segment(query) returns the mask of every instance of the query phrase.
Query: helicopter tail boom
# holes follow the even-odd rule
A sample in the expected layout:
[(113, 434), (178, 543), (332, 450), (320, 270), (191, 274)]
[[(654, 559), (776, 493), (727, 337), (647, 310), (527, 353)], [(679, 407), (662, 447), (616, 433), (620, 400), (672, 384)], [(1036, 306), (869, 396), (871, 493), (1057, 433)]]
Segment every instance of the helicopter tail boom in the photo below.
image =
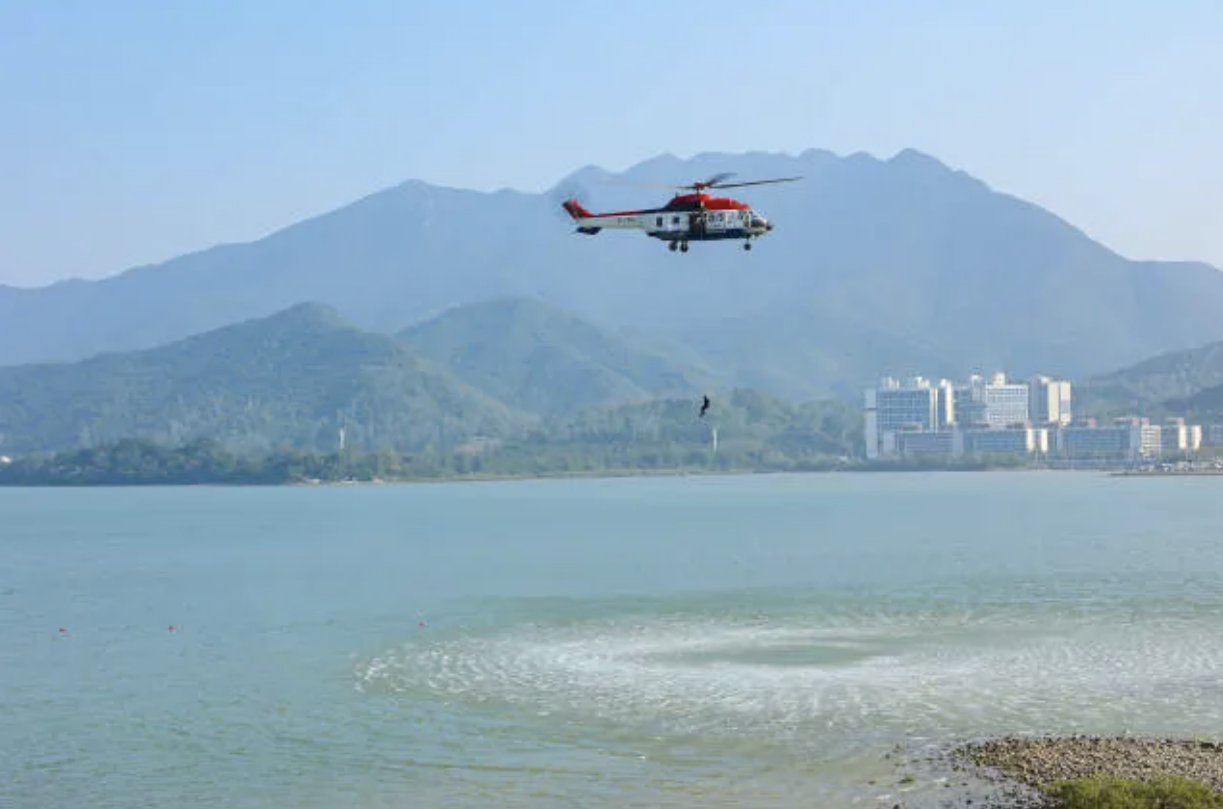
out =
[(590, 212), (574, 199), (569, 199), (563, 203), (563, 207), (573, 220), (578, 223), (577, 232), (587, 235), (594, 235), (600, 232), (603, 228), (597, 226), (581, 224), (583, 220), (590, 220), (596, 217)]
[(564, 208), (575, 221), (580, 221), (581, 219), (592, 218), (594, 215), (583, 207), (576, 199), (569, 199), (562, 204)]

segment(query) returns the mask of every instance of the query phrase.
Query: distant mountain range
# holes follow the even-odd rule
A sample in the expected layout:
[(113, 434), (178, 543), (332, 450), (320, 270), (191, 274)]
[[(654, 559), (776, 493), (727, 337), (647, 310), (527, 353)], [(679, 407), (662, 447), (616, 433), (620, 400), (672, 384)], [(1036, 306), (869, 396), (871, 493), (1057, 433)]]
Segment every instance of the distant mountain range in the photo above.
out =
[[(578, 452), (584, 464), (609, 452), (649, 452), (649, 441), (665, 441), (684, 457), (700, 453), (706, 430), (695, 414), (700, 395), (711, 394), (728, 446), (740, 441), (740, 451), (857, 454), (861, 445), (860, 390), (848, 399), (800, 405), (743, 382), (742, 375), (713, 360), (694, 362), (690, 351), (670, 352), (598, 326), (536, 299), (505, 297), (454, 307), (392, 336), (359, 329), (326, 304), (298, 304), (274, 314), (198, 334), (151, 349), (105, 353), (81, 361), (0, 368), (0, 450), (12, 454), (103, 445), (136, 436), (176, 445), (207, 437), (245, 451), (284, 447), (334, 452), (343, 433), (347, 447), (421, 452), (526, 441), (532, 452)], [(1075, 381), (1074, 411), (1080, 415), (1223, 416), (1223, 342), (1162, 355), (1111, 373)], [(769, 333), (777, 352), (760, 377), (819, 359), (798, 345), (785, 352), (785, 332)], [(733, 352), (737, 338), (750, 342), (754, 333), (746, 327), (726, 332), (726, 349)], [(755, 344), (766, 358), (769, 342)]]
[[(220, 246), (99, 281), (67, 281), (36, 289), (0, 288), (0, 365), (78, 361), (97, 354), (148, 349), (316, 301), (363, 331), (384, 334), (422, 366), (446, 369), (445, 385), (480, 386), (489, 419), (509, 419), (508, 410), (546, 412), (622, 396), (683, 395), (710, 385), (749, 387), (795, 399), (853, 395), (882, 374), (960, 375), (974, 369), (1088, 378), (1160, 354), (1223, 340), (1223, 274), (1204, 264), (1133, 261), (1120, 257), (1052, 214), (910, 149), (887, 159), (810, 150), (795, 157), (760, 153), (655, 158), (616, 176), (595, 167), (576, 172), (545, 194), (483, 193), (406, 182), (248, 244)], [(668, 196), (619, 187), (606, 180), (688, 182), (728, 170), (744, 178), (804, 175), (802, 183), (742, 190), (777, 226), (750, 254), (733, 245), (697, 244), (686, 256), (633, 232), (575, 235), (558, 202), (575, 191), (589, 209), (653, 205)], [(506, 354), (521, 358), (528, 332), (501, 332), (493, 316), (535, 324), (545, 335), (518, 367), (507, 364)], [(488, 308), (490, 300), (530, 299), (564, 315)], [(320, 396), (317, 408), (329, 408), (352, 381), (336, 379), (336, 396)], [(114, 356), (90, 366), (102, 385)], [(548, 379), (566, 379), (545, 398), (538, 395)], [(12, 408), (11, 386), (0, 401)]]

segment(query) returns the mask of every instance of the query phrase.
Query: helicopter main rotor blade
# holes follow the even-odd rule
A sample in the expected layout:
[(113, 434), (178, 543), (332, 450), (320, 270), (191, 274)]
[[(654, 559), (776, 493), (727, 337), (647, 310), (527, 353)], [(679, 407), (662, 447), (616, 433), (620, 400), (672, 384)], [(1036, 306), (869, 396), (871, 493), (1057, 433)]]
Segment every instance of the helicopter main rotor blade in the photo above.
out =
[(721, 181), (730, 177), (735, 176), (735, 172), (722, 172), (712, 176), (706, 181), (695, 183), (692, 186), (686, 186), (690, 188), (709, 187), (713, 187), (719, 185)]
[(795, 181), (804, 178), (801, 176), (731, 183), (722, 183), (723, 179), (734, 176), (734, 172), (724, 172), (715, 175), (708, 180), (689, 184), (676, 184), (619, 180), (607, 180), (608, 183), (617, 185), (662, 188), (676, 190), (698, 191), (717, 188), (732, 188)]
[(656, 182), (644, 182), (616, 180), (609, 180), (608, 183), (611, 184), (625, 186), (648, 187), (671, 189), (689, 189), (693, 186), (687, 185), (678, 185)]
[(781, 178), (733, 183), (720, 184), (715, 187), (719, 188), (729, 188), (750, 186), (794, 181), (803, 179), (802, 175), (794, 177)]
[(618, 185), (626, 185), (684, 190), (697, 190), (717, 186), (721, 180), (734, 176), (734, 172), (723, 172), (714, 175), (707, 180), (688, 184), (675, 184), (655, 182), (645, 182), (621, 180), (614, 180), (608, 181)]

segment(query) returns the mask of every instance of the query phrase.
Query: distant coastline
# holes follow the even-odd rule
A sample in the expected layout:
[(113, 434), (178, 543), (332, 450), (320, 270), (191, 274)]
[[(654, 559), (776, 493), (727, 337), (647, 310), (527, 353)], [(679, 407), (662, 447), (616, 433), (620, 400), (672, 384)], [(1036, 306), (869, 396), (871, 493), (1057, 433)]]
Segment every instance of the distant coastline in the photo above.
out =
[(1139, 477), (1148, 478), (1171, 477), (1198, 477), (1223, 476), (1223, 469), (1211, 468), (1199, 468), (1195, 469), (1171, 469), (1167, 470), (1153, 469), (1134, 469), (1118, 470), (1110, 472), (1110, 476), (1117, 477)]
[[(320, 487), (375, 486), (549, 480), (605, 480), (631, 478), (723, 477), (788, 474), (823, 474), (895, 471), (863, 468), (820, 468), (802, 469), (734, 468), (721, 469), (692, 467), (688, 468), (611, 468), (595, 470), (551, 471), (532, 471), (348, 478), (344, 477), (314, 478), (256, 479), (197, 476), (189, 479), (167, 476), (103, 476), (84, 478), (78, 476), (44, 474), (35, 478), (6, 475), (0, 469), (0, 488), (90, 488), (192, 486), (231, 487)], [(902, 471), (967, 471), (955, 469), (901, 470)]]
[(814, 455), (807, 459), (777, 456), (770, 462), (727, 453), (718, 457), (707, 453), (646, 451), (635, 455), (614, 447), (614, 451), (546, 446), (475, 452), (458, 449), (446, 452), (428, 450), (405, 454), (388, 450), (365, 452), (350, 449), (342, 453), (320, 453), (298, 450), (282, 450), (238, 455), (209, 440), (170, 448), (145, 439), (128, 439), (104, 447), (14, 458), (0, 465), (0, 486), (24, 487), (215, 486), (289, 486), (372, 485), (550, 479), (736, 475), (759, 473), (828, 472), (854, 462), (850, 459)]
[[(248, 472), (176, 473), (168, 471), (146, 471), (138, 474), (101, 472), (82, 474), (78, 470), (43, 468), (34, 473), (16, 467), (0, 468), (0, 488), (100, 488), (209, 486), (214, 487), (327, 487), (561, 480), (605, 480), (629, 478), (734, 477), (756, 475), (812, 474), (931, 473), (982, 473), (1059, 471), (1035, 466), (991, 465), (953, 465), (931, 466), (857, 464), (810, 465), (784, 468), (764, 466), (627, 468), (613, 467), (583, 470), (531, 470), (400, 475), (325, 476), (261, 474)], [(1106, 469), (1063, 470), (1101, 473)]]
[(0, 463), (0, 487), (253, 486), (310, 486), (593, 479), (636, 477), (702, 477), (755, 474), (993, 472), (1081, 471), (1118, 476), (1179, 476), (1223, 474), (1223, 468), (1120, 468), (1115, 465), (1070, 466), (1005, 455), (957, 459), (867, 460), (857, 456), (760, 450), (754, 447), (714, 453), (688, 447), (528, 445), (479, 450), (463, 449), (406, 453), (388, 450), (321, 453), (292, 449), (238, 455), (210, 439), (169, 447), (145, 439), (126, 439), (103, 447), (9, 458)]

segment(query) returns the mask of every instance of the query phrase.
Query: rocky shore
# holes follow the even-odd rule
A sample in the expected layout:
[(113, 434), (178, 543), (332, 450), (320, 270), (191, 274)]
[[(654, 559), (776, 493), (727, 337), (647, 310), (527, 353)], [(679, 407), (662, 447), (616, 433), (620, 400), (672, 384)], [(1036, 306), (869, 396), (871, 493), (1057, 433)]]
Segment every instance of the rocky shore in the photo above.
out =
[(975, 809), (1037, 809), (1057, 805), (1040, 790), (1059, 781), (1102, 775), (1147, 782), (1159, 776), (1176, 776), (1204, 784), (1216, 793), (1223, 793), (1223, 743), (1216, 741), (1194, 741), (1173, 739), (1073, 736), (1046, 738), (1007, 737), (968, 744), (955, 749), (951, 756), (953, 769), (960, 773), (973, 775), (996, 785), (989, 795), (962, 798), (942, 805), (971, 806)]

